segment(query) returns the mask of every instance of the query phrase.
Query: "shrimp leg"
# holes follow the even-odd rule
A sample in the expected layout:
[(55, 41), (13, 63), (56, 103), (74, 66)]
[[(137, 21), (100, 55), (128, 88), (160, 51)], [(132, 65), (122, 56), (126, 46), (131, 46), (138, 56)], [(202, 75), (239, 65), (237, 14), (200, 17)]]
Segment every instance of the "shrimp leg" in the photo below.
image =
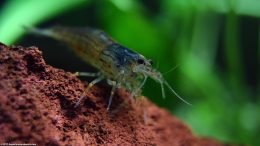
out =
[[(84, 93), (88, 92), (88, 91), (91, 87), (105, 78), (103, 75), (100, 75), (99, 77), (95, 79), (91, 82), (90, 82), (86, 88), (84, 89)], [(77, 102), (74, 107), (76, 108), (80, 103), (83, 99), (85, 97), (84, 94), (83, 94)]]
[(119, 84), (114, 81), (107, 81), (110, 82), (112, 85), (112, 87), (109, 99), (107, 110), (109, 110), (111, 105), (114, 94), (118, 86), (118, 85)]
[(136, 97), (136, 95), (142, 88), (146, 82), (147, 80), (147, 76), (145, 75), (143, 75), (144, 79), (138, 87), (139, 88), (137, 88), (131, 93), (130, 98), (132, 99), (135, 95)]
[[(120, 88), (121, 84), (121, 82), (112, 81), (108, 79), (107, 78), (107, 83), (112, 86), (112, 87), (109, 99), (107, 110), (109, 110), (112, 103), (113, 97), (117, 88)], [(123, 72), (122, 72), (117, 76), (122, 78), (121, 79), (122, 81), (123, 75), (122, 77), (123, 73), (122, 75)]]

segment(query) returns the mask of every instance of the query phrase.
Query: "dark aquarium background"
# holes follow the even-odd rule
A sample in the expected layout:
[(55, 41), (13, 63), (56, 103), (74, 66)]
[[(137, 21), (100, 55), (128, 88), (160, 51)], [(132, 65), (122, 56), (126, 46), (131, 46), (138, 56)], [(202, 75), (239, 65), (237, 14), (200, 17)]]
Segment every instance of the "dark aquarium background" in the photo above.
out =
[(260, 145), (258, 138), (260, 134), (260, 39), (260, 1), (256, 0), (159, 0), (57, 0), (46, 0), (42, 1), (30, 0), (23, 1), (13, 0), (0, 1), (0, 42), (10, 45), (37, 46), (41, 49), (48, 64), (71, 72), (80, 71), (96, 71), (88, 66), (71, 52), (66, 45), (51, 39), (26, 34), (23, 26), (49, 27), (55, 25), (78, 26), (88, 26), (101, 29), (111, 35), (115, 40), (153, 60), (155, 68), (161, 71), (166, 79), (180, 95), (192, 104), (192, 107), (184, 103), (167, 90), (167, 99), (162, 99), (160, 85), (151, 80), (145, 85), (143, 94), (158, 105), (165, 108), (185, 121), (197, 135), (213, 137), (225, 142), (255, 145)]

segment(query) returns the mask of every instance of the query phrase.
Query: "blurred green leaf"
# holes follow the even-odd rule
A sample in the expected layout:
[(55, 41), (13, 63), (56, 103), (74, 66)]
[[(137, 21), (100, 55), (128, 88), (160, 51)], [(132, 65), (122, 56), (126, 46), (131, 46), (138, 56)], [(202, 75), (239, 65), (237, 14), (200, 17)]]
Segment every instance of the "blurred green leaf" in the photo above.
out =
[(0, 13), (0, 39), (3, 43), (7, 44), (11, 44), (21, 36), (25, 31), (22, 26), (26, 25), (27, 26), (32, 26), (41, 22), (42, 22), (68, 10), (76, 7), (86, 3), (89, 0), (44, 0), (40, 1), (34, 0), (24, 0), (26, 1), (18, 0), (9, 0), (11, 1), (7, 1), (7, 3), (4, 8)]
[(194, 10), (203, 12), (208, 11), (220, 13), (227, 13), (231, 10), (230, 8), (230, 4), (233, 5), (236, 14), (247, 15), (256, 17), (260, 17), (260, 1), (258, 0), (166, 0), (166, 6), (168, 11), (175, 12), (180, 10), (189, 11), (190, 9), (194, 9)]

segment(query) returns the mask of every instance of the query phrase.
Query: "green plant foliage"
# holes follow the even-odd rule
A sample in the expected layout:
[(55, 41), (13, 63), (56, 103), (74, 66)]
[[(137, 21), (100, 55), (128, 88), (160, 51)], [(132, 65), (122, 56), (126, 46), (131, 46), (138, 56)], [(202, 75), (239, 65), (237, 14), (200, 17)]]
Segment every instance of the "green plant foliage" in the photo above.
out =
[(10, 44), (17, 40), (21, 35), (25, 33), (22, 26), (26, 25), (28, 26), (32, 26), (49, 19), (72, 8), (78, 6), (87, 2), (87, 0), (44, 0), (40, 1), (34, 0), (27, 0), (23, 1), (19, 0), (10, 0), (1, 11), (0, 16), (0, 40), (6, 44)]
[[(51, 0), (38, 1), (34, 0), (20, 1), (14, 0), (8, 2), (3, 8), (0, 14), (0, 41), (9, 44), (14, 43), (24, 32), (20, 26), (23, 25), (35, 25), (53, 18), (59, 14), (66, 16), (65, 12), (72, 8), (80, 10), (87, 7), (80, 7), (80, 5), (86, 5), (90, 6), (94, 9), (95, 23), (101, 25), (103, 30), (105, 30), (121, 43), (133, 49), (154, 60), (160, 71), (165, 72), (178, 65), (177, 69), (169, 73), (165, 74), (165, 78), (173, 85), (178, 93), (184, 98), (193, 104), (191, 107), (181, 102), (168, 91), (166, 100), (162, 100), (159, 85), (155, 86), (156, 83), (149, 81), (144, 90), (146, 95), (157, 104), (166, 108), (176, 115), (176, 114), (189, 124), (196, 134), (206, 136), (213, 137), (229, 143), (242, 143), (253, 145), (260, 145), (257, 137), (260, 133), (260, 80), (259, 76), (260, 38), (259, 24), (260, 10), (260, 1), (256, 0), (164, 0), (160, 1), (152, 0), (151, 1), (123, 0), (97, 1), (93, 0), (89, 3), (87, 1)], [(87, 26), (90, 22), (89, 18), (94, 14), (90, 13), (88, 14), (80, 12), (82, 14), (78, 24), (84, 20)], [(67, 18), (69, 21), (73, 18)], [(254, 21), (255, 25), (250, 23)], [(250, 26), (256, 26), (252, 29)], [(244, 36), (245, 32), (248, 36)]]

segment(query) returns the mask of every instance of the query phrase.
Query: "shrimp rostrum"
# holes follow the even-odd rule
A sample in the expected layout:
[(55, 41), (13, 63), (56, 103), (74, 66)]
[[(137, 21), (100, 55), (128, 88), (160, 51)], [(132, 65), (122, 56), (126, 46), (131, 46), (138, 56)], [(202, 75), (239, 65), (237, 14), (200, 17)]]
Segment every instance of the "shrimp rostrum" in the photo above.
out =
[[(151, 60), (147, 59), (142, 55), (128, 48), (121, 45), (115, 41), (105, 33), (100, 30), (89, 28), (77, 28), (58, 26), (45, 29), (32, 28), (28, 28), (30, 32), (35, 34), (47, 36), (63, 42), (67, 44), (76, 54), (86, 62), (97, 69), (99, 71), (96, 73), (78, 72), (77, 74), (80, 76), (85, 76), (96, 77), (93, 81), (89, 83), (85, 91), (86, 92), (95, 84), (103, 80), (107, 80), (107, 83), (112, 86), (109, 100), (107, 109), (109, 109), (111, 105), (114, 94), (117, 88), (124, 88), (130, 92), (130, 98), (133, 98), (141, 96), (142, 87), (144, 86), (147, 79), (149, 77), (160, 84), (161, 87), (162, 97), (165, 98), (165, 94), (164, 87), (165, 86), (176, 96), (184, 102), (190, 105), (190, 104), (178, 95), (173, 89), (170, 85), (163, 77), (161, 73), (152, 67)], [(78, 101), (75, 106), (77, 107), (85, 96), (83, 94)]]

